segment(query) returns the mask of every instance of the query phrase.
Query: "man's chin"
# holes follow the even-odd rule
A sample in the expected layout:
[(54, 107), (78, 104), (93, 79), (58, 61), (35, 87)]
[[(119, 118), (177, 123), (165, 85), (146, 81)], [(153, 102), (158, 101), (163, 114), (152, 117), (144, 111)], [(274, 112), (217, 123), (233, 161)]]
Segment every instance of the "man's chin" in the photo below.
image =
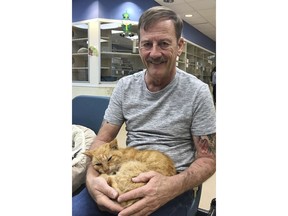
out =
[(149, 64), (149, 65), (148, 69), (153, 70), (162, 70), (166, 68), (166, 64), (164, 61), (163, 63), (157, 64)]

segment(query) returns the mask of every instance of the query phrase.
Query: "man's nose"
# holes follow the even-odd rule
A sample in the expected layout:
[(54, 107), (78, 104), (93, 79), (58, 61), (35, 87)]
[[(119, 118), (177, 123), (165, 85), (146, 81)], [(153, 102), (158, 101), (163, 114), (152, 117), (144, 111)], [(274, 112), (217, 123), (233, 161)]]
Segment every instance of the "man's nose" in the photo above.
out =
[(157, 56), (161, 56), (162, 54), (161, 53), (161, 49), (157, 44), (153, 44), (153, 46), (151, 48), (150, 52), (150, 56), (157, 57)]

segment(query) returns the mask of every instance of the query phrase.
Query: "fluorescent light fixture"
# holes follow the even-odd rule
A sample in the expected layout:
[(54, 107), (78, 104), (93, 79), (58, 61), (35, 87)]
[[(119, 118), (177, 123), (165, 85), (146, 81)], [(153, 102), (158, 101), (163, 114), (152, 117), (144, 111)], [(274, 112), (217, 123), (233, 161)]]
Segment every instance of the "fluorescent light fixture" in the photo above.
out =
[(186, 14), (185, 17), (188, 17), (186, 18), (191, 17), (194, 15), (190, 14)]

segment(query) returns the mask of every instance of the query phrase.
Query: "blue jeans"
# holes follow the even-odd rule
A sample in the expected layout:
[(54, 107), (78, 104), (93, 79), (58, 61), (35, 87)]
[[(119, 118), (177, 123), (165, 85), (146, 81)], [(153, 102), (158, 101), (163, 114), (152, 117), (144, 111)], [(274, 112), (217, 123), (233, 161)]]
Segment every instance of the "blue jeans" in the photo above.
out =
[[(193, 216), (196, 214), (198, 207), (198, 202), (197, 205), (193, 205), (194, 203), (193, 193), (192, 190), (186, 192), (182, 194), (170, 201), (150, 215), (153, 216)], [(112, 214), (105, 212), (99, 210), (97, 205), (91, 197), (86, 188), (85, 188), (78, 194), (72, 197), (72, 216), (112, 216)]]

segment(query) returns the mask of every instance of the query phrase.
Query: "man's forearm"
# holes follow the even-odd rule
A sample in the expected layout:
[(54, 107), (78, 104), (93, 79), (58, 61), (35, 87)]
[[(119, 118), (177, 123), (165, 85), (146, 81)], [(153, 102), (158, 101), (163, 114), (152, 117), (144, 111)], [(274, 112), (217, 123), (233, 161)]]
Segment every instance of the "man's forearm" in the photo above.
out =
[(188, 190), (190, 190), (200, 185), (215, 173), (216, 169), (216, 161), (212, 158), (198, 158), (185, 170), (177, 175), (174, 176), (173, 179), (175, 187), (177, 187), (172, 190), (178, 192), (178, 194), (181, 194)]
[(107, 142), (105, 141), (100, 139), (100, 137), (96, 136), (94, 140), (89, 149), (92, 150), (105, 143)]
[(99, 131), (97, 135), (94, 140), (94, 141), (90, 147), (90, 150), (94, 149), (99, 146), (105, 143), (112, 141), (117, 135), (121, 127), (121, 125), (114, 125), (109, 123), (105, 121), (103, 121), (102, 126)]

